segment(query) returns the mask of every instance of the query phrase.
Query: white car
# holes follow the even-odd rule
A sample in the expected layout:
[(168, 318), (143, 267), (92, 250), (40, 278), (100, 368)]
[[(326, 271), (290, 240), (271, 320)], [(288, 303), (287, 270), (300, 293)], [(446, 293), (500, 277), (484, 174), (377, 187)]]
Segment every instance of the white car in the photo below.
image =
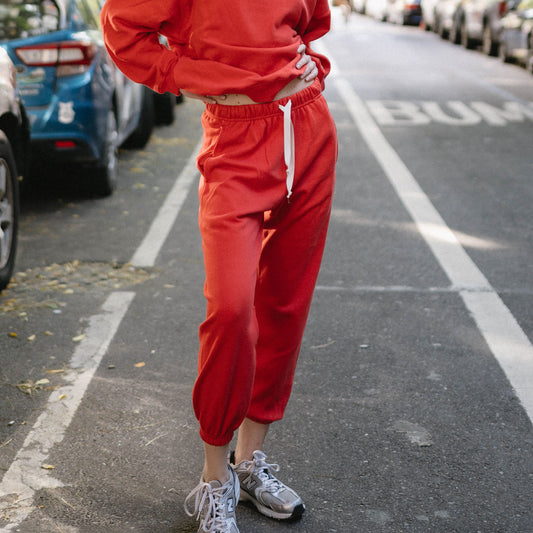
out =
[(422, 18), (422, 22), (424, 27), (426, 31), (436, 31), (436, 10), (437, 4), (439, 0), (421, 0)]
[(365, 14), (377, 20), (382, 21), (387, 21), (388, 5), (391, 0), (367, 0), (366, 5), (366, 9)]

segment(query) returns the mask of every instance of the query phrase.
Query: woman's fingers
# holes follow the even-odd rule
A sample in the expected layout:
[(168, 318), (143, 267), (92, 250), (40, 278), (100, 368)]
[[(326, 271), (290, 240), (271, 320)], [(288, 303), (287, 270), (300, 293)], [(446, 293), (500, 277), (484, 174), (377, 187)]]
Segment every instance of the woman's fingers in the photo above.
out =
[(295, 66), (299, 69), (305, 68), (303, 73), (299, 77), (308, 81), (315, 79), (318, 75), (318, 69), (315, 63), (311, 57), (305, 53), (306, 46), (303, 43), (298, 47), (297, 52), (302, 55), (300, 59)]

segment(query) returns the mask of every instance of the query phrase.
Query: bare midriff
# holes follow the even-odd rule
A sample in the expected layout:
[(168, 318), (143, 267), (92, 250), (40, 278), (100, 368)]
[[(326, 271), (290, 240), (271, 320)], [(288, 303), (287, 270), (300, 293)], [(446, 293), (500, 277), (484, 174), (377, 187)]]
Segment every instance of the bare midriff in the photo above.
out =
[[(299, 78), (294, 78), (276, 94), (273, 101), (279, 100), (291, 96), (313, 84), (314, 80), (309, 81)], [(265, 102), (256, 102), (246, 95), (242, 94), (227, 94), (222, 96), (210, 96), (215, 100), (217, 104), (224, 105), (251, 105)]]

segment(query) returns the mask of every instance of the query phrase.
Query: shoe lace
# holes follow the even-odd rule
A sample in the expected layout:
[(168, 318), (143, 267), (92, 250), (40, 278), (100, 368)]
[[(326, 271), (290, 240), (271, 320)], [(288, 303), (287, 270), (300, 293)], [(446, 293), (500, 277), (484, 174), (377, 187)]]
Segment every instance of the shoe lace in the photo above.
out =
[[(209, 533), (225, 532), (229, 530), (231, 524), (229, 519), (225, 516), (224, 507), (219, 505), (219, 501), (224, 492), (224, 487), (212, 487), (208, 482), (200, 482), (191, 492), (186, 498), (184, 506), (186, 514), (191, 517), (196, 516), (196, 520), (201, 520), (200, 525), (202, 531)], [(191, 510), (191, 503), (194, 498), (193, 508)]]
[(281, 469), (278, 464), (266, 462), (266, 455), (260, 451), (256, 451), (253, 455), (253, 460), (244, 462), (243, 466), (248, 472), (247, 481), (254, 475), (258, 477), (262, 482), (265, 490), (275, 495), (276, 495), (286, 487), (276, 477), (272, 475), (271, 471), (277, 472)]

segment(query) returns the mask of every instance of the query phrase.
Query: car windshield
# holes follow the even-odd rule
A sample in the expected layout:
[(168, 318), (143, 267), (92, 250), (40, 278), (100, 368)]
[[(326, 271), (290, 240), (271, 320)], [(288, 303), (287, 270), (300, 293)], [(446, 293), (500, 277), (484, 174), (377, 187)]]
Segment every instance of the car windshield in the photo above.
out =
[(60, 12), (57, 3), (51, 0), (0, 0), (0, 40), (4, 41), (13, 39), (26, 38), (50, 33), (58, 30), (60, 26)]

